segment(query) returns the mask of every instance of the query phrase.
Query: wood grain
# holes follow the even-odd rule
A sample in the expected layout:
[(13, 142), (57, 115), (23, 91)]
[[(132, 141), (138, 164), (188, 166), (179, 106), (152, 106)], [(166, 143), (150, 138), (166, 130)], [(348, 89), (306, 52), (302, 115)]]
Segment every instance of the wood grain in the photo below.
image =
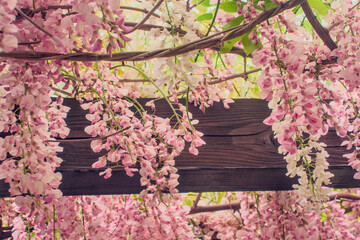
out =
[[(289, 190), (296, 180), (286, 177), (286, 163), (277, 151), (278, 145), (272, 134), (271, 127), (264, 125), (263, 121), (270, 113), (266, 101), (255, 99), (235, 100), (228, 110), (223, 108), (222, 103), (215, 103), (213, 108), (207, 109), (205, 114), (194, 106), (188, 106), (194, 117), (201, 122), (195, 127), (204, 134), (203, 140), (208, 144), (199, 148), (199, 156), (193, 156), (187, 150), (180, 156), (176, 158), (176, 166), (179, 170), (180, 177), (178, 189), (183, 192), (212, 191), (244, 191), (267, 190)], [(102, 153), (94, 154), (90, 147), (90, 141), (73, 143), (61, 143), (65, 150), (58, 155), (64, 160), (58, 171), (64, 175), (60, 188), (65, 195), (100, 194), (118, 194), (139, 193), (142, 189), (139, 183), (139, 178), (137, 174), (132, 178), (128, 177), (121, 169), (116, 169), (109, 180), (99, 176), (100, 169), (92, 169), (91, 166)], [(336, 135), (335, 131), (331, 131), (322, 139), (328, 146), (330, 169), (335, 175), (332, 186), (337, 188), (352, 187), (360, 187), (360, 181), (352, 179), (355, 171), (347, 165), (347, 161), (342, 155), (347, 153), (346, 149), (340, 146), (342, 139)], [(86, 112), (80, 108), (79, 103), (72, 99), (65, 99), (64, 104), (71, 107), (66, 121), (71, 130), (68, 140), (91, 137), (82, 131), (89, 123), (85, 118)], [(165, 101), (156, 101), (157, 116), (171, 117), (171, 110)], [(0, 181), (0, 196), (7, 196), (8, 185)], [(148, 99), (141, 99), (141, 103), (143, 106)]]
[[(242, 100), (236, 100), (235, 104), (231, 104), (231, 109), (225, 109), (221, 103), (214, 103), (213, 107), (206, 109), (205, 114), (198, 108), (192, 105), (189, 105), (189, 111), (193, 114), (193, 118), (199, 120), (200, 124), (196, 125), (196, 129), (206, 135), (228, 136), (231, 135), (249, 135), (261, 132), (271, 128), (263, 124), (262, 122), (271, 112), (265, 101), (257, 99), (246, 99)], [(88, 112), (81, 109), (79, 103), (72, 99), (65, 99), (63, 104), (72, 107), (68, 114), (67, 123), (71, 131), (68, 137), (69, 139), (78, 138), (87, 138), (90, 136), (83, 132), (85, 127), (90, 124), (84, 116)], [(156, 101), (156, 115), (164, 118), (173, 116), (170, 106), (164, 100)], [(140, 104), (144, 105), (150, 99), (139, 99)], [(151, 114), (151, 109), (145, 107)]]

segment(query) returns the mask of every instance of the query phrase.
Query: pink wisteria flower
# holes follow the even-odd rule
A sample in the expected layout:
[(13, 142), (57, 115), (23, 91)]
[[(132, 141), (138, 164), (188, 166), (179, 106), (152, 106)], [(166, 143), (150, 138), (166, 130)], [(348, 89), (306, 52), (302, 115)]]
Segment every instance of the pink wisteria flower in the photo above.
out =
[[(139, 56), (146, 58), (152, 54), (141, 51), (165, 48), (188, 49), (183, 45), (203, 38), (203, 33), (193, 14), (205, 11), (216, 19), (209, 31), (218, 33), (225, 24), (238, 17), (244, 16), (243, 24), (249, 24), (267, 8), (268, 2), (260, 1), (254, 6), (255, 2), (225, 1), (207, 1), (192, 5), (187, 1), (166, 1), (144, 22), (136, 27), (143, 32), (131, 33), (135, 20), (140, 22), (157, 2), (143, 0), (137, 9), (128, 9), (118, 0), (42, 0), (32, 1), (0, 0), (0, 53), (12, 55), (25, 52), (33, 54), (33, 60), (16, 60), (2, 57), (0, 67), (0, 131), (4, 134), (0, 139), (0, 179), (9, 184), (10, 199), (0, 199), (0, 226), (12, 226), (12, 238), (17, 239), (37, 238), (88, 239), (277, 239), (359, 239), (359, 204), (342, 199), (328, 200), (331, 189), (322, 187), (329, 184), (332, 176), (328, 169), (326, 146), (319, 140), (332, 128), (346, 140), (342, 143), (351, 153), (343, 155), (357, 172), (354, 177), (360, 179), (360, 166), (359, 113), (360, 53), (358, 35), (360, 31), (360, 15), (350, 0), (331, 3), (332, 11), (320, 22), (327, 27), (331, 38), (335, 39), (337, 48), (332, 50), (317, 40), (316, 34), (309, 36), (290, 9), (258, 25), (247, 35), (252, 45), (261, 42), (261, 47), (243, 59), (240, 48), (247, 48), (243, 41), (238, 41), (231, 53), (222, 54), (223, 48), (191, 52), (173, 57), (165, 57), (171, 50), (159, 50), (149, 62), (137, 61)], [(245, 71), (253, 66), (262, 67), (262, 74), (256, 82), (260, 88), (260, 98), (267, 100), (272, 111), (263, 123), (271, 126), (280, 145), (278, 151), (284, 154), (289, 177), (298, 177), (297, 192), (230, 193), (216, 199), (227, 206), (235, 200), (239, 201), (236, 209), (212, 213), (192, 215), (178, 193), (179, 177), (174, 159), (186, 150), (197, 156), (205, 142), (187, 105), (193, 104), (204, 110), (220, 100), (227, 110), (233, 101), (227, 95), (234, 91), (236, 81), (229, 78), (243, 67)], [(100, 196), (63, 196), (59, 189), (62, 179), (61, 173), (56, 171), (63, 161), (58, 155), (63, 150), (58, 138), (66, 138), (70, 133), (65, 120), (70, 109), (62, 104), (65, 96), (78, 98), (90, 124), (84, 130), (92, 139), (91, 150), (102, 155), (91, 164), (107, 179), (119, 168), (130, 177), (137, 175), (144, 190), (138, 195)], [(155, 98), (144, 106), (138, 98), (147, 96), (164, 98), (169, 102), (170, 116), (159, 116)], [(279, 10), (288, 5), (282, 1), (274, 1)], [(352, 196), (360, 194), (358, 190), (342, 190)], [(132, 40), (145, 34), (150, 37), (137, 42)], [(141, 10), (141, 18), (127, 11)], [(214, 6), (219, 2), (218, 14), (215, 18)], [(81, 61), (70, 61), (73, 57), (83, 57)], [(91, 63), (86, 57), (99, 60)], [(27, 18), (19, 14), (19, 10), (23, 11)], [(250, 76), (243, 81), (253, 81)], [(190, 202), (195, 201), (189, 193)]]

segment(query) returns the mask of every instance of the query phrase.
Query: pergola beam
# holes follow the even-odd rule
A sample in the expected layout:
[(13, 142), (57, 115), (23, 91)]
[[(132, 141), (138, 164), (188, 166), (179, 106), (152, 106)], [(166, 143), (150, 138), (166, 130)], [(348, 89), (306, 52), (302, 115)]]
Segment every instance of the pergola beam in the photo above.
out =
[[(271, 127), (264, 125), (263, 121), (270, 113), (266, 101), (255, 99), (241, 99), (232, 104), (230, 109), (224, 109), (221, 103), (215, 103), (213, 107), (206, 110), (206, 114), (193, 106), (188, 106), (194, 117), (201, 122), (195, 128), (205, 134), (203, 138), (207, 144), (199, 149), (199, 156), (193, 156), (186, 151), (176, 159), (176, 166), (179, 170), (180, 177), (178, 189), (182, 192), (231, 191), (280, 190), (290, 190), (297, 179), (286, 177), (286, 163), (277, 151), (278, 146), (276, 141), (273, 137)], [(61, 143), (65, 151), (59, 155), (64, 161), (58, 171), (64, 175), (60, 188), (64, 195), (86, 195), (139, 193), (142, 189), (139, 182), (140, 177), (137, 172), (134, 177), (130, 178), (120, 169), (113, 170), (112, 178), (105, 179), (97, 174), (102, 170), (90, 168), (101, 154), (94, 154), (90, 147), (90, 141)], [(349, 188), (360, 187), (360, 181), (353, 178), (355, 171), (347, 165), (347, 160), (342, 155), (347, 153), (346, 148), (341, 146), (342, 139), (336, 135), (335, 131), (331, 131), (322, 139), (328, 146), (330, 171), (336, 175), (331, 179), (333, 188)], [(67, 123), (71, 131), (67, 139), (78, 139), (91, 138), (83, 130), (89, 123), (85, 118), (86, 111), (82, 110), (78, 102), (73, 99), (65, 99), (64, 104), (72, 108), (68, 114)], [(163, 117), (170, 117), (172, 112), (165, 101), (156, 101), (156, 114)], [(8, 185), (0, 181), (0, 197), (8, 196)], [(147, 100), (143, 98), (140, 102), (144, 104)]]

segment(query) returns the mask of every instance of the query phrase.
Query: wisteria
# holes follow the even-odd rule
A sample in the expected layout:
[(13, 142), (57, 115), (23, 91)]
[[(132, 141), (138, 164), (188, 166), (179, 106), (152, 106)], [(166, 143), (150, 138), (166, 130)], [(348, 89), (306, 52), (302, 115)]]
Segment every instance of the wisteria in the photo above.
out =
[[(333, 127), (349, 151), (347, 155), (349, 165), (356, 170), (354, 181), (360, 180), (359, 139), (360, 73), (360, 15), (357, 3), (349, 0), (326, 2), (311, 0), (269, 1), (193, 1), (45, 0), (0, 0), (0, 133), (0, 179), (9, 184), (9, 198), (0, 199), (0, 239), (3, 227), (11, 229), (12, 239), (360, 239), (358, 189), (332, 189), (328, 187), (333, 175), (328, 169), (326, 145), (320, 140)], [(178, 177), (175, 158), (185, 151), (197, 156), (205, 142), (187, 105), (193, 104), (204, 112), (216, 102), (221, 102), (227, 110), (235, 98), (261, 98), (267, 100), (272, 113), (263, 123), (271, 126), (287, 165), (287, 176), (299, 178), (294, 191), (272, 192), (214, 193), (184, 194), (178, 191)], [(63, 196), (59, 189), (62, 179), (61, 173), (56, 171), (63, 161), (58, 155), (63, 150), (59, 140), (67, 137), (70, 132), (65, 120), (70, 109), (63, 105), (64, 98), (74, 98), (79, 101), (89, 123), (84, 132), (92, 137), (91, 150), (102, 154), (92, 165), (105, 178), (111, 178), (113, 169), (120, 168), (130, 177), (138, 174), (144, 190), (134, 195), (92, 196)], [(171, 116), (164, 118), (156, 114), (157, 99), (164, 99), (169, 105)], [(139, 98), (154, 98), (142, 106)]]

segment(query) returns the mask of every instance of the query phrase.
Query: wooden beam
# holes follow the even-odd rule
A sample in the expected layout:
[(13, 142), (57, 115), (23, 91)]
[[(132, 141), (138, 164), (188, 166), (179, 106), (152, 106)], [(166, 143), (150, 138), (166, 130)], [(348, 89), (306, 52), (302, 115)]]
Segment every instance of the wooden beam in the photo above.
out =
[[(176, 166), (179, 170), (180, 176), (179, 180), (180, 184), (178, 188), (181, 192), (232, 191), (279, 190), (290, 190), (297, 179), (286, 178), (286, 163), (277, 152), (278, 145), (272, 134), (271, 127), (264, 125), (263, 121), (270, 113), (266, 101), (255, 99), (244, 99), (235, 101), (228, 110), (224, 109), (221, 103), (216, 103), (203, 114), (197, 107), (189, 106), (194, 118), (201, 122), (195, 127), (204, 134), (205, 146), (199, 148), (199, 156), (193, 156), (186, 151), (176, 159)], [(90, 142), (82, 142), (78, 143), (61, 143), (65, 151), (59, 155), (64, 161), (58, 171), (64, 175), (60, 188), (65, 195), (77, 195), (120, 194), (139, 193), (142, 189), (139, 183), (139, 175), (129, 178), (121, 169), (113, 171), (112, 178), (106, 179), (98, 175), (101, 170), (91, 168), (92, 163), (102, 154), (94, 154), (90, 147)], [(340, 147), (342, 139), (336, 135), (335, 131), (331, 131), (322, 139), (328, 146), (330, 169), (335, 175), (332, 179), (332, 187), (339, 188), (347, 188), (360, 187), (360, 181), (353, 178), (355, 171), (347, 165), (347, 161), (342, 155), (347, 153), (345, 147)], [(64, 104), (71, 107), (67, 120), (67, 124), (72, 129), (68, 139), (90, 138), (83, 130), (89, 123), (85, 118), (86, 111), (81, 109), (78, 102), (72, 99), (65, 99)], [(156, 101), (156, 114), (163, 117), (171, 117), (170, 108), (165, 101)], [(0, 197), (8, 196), (8, 185), (0, 181)], [(147, 100), (140, 100), (143, 105)]]

